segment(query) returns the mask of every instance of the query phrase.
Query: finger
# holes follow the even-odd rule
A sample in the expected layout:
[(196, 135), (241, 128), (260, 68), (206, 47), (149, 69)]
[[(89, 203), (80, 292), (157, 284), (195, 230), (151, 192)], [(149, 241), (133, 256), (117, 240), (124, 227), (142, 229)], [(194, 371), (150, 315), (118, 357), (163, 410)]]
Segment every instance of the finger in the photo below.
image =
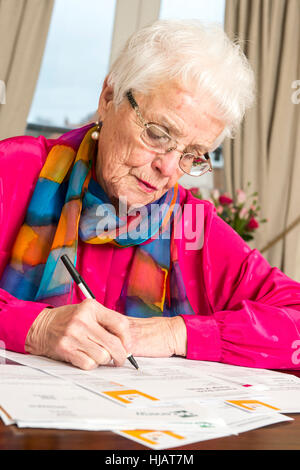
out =
[(131, 344), (131, 336), (128, 319), (122, 314), (113, 310), (108, 309), (102, 305), (97, 302), (96, 307), (96, 317), (99, 325), (114, 335), (117, 336), (127, 350), (130, 352)]
[[(96, 323), (88, 327), (88, 338), (91, 343), (95, 344), (97, 348), (101, 347), (107, 351), (110, 355), (114, 362), (114, 364), (118, 366), (123, 365), (127, 357), (128, 353), (121, 341), (117, 336), (109, 332), (98, 324)], [(85, 347), (89, 347), (91, 346), (85, 343)]]
[(81, 369), (86, 370), (91, 370), (97, 367), (98, 365), (96, 361), (91, 357), (83, 351), (79, 350), (76, 350), (71, 353), (70, 353), (68, 358), (66, 358), (66, 360), (75, 366)]
[(103, 347), (90, 340), (87, 340), (82, 344), (83, 352), (89, 356), (95, 362), (97, 366), (99, 365), (103, 365), (107, 364), (111, 362), (112, 358), (111, 354)]

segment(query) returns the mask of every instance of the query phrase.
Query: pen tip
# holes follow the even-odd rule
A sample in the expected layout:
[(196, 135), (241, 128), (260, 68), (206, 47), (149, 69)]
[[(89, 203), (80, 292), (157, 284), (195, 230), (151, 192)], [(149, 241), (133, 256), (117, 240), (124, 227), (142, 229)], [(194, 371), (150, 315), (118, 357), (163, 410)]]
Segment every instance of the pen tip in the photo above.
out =
[(136, 361), (132, 355), (131, 354), (127, 357), (131, 364), (132, 364), (138, 371), (139, 367)]

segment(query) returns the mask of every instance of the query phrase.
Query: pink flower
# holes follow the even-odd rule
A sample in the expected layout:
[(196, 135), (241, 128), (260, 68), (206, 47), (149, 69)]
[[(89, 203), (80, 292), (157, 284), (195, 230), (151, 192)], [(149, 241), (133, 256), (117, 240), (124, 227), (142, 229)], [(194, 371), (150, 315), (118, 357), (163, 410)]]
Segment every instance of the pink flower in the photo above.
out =
[(249, 214), (249, 212), (247, 208), (243, 207), (240, 211), (239, 216), (242, 219), (247, 219)]
[(243, 190), (239, 189), (236, 190), (237, 198), (237, 203), (240, 204), (244, 203), (246, 200), (246, 194)]
[(229, 196), (229, 195), (225, 193), (226, 194), (221, 195), (219, 198), (219, 203), (223, 205), (228, 205), (232, 203), (233, 201)]
[(259, 223), (257, 221), (253, 216), (248, 223), (246, 227), (246, 230), (253, 230), (258, 228), (259, 227)]
[(224, 209), (222, 206), (218, 206), (217, 208), (216, 206), (216, 211), (218, 214), (222, 214), (222, 213)]

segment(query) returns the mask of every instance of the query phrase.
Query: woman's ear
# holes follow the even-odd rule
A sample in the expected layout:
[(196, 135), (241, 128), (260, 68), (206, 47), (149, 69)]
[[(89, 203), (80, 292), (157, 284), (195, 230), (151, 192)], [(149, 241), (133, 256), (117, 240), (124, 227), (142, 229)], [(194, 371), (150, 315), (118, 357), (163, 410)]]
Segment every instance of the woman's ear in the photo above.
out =
[(104, 120), (108, 111), (111, 107), (113, 104), (113, 97), (114, 95), (112, 86), (108, 85), (108, 76), (106, 76), (99, 99), (98, 108), (98, 114), (100, 121)]

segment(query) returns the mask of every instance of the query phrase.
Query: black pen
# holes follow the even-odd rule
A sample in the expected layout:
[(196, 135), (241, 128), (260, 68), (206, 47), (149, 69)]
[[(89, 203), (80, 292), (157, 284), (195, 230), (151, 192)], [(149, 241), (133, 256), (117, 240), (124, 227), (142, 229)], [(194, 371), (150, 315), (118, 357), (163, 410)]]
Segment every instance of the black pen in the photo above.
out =
[[(66, 254), (61, 256), (61, 259), (70, 274), (72, 278), (86, 298), (95, 299), (94, 295), (84, 280), (78, 272), (72, 263), (69, 257)], [(135, 359), (132, 355), (133, 354), (130, 354), (126, 357), (137, 370), (139, 367)]]

